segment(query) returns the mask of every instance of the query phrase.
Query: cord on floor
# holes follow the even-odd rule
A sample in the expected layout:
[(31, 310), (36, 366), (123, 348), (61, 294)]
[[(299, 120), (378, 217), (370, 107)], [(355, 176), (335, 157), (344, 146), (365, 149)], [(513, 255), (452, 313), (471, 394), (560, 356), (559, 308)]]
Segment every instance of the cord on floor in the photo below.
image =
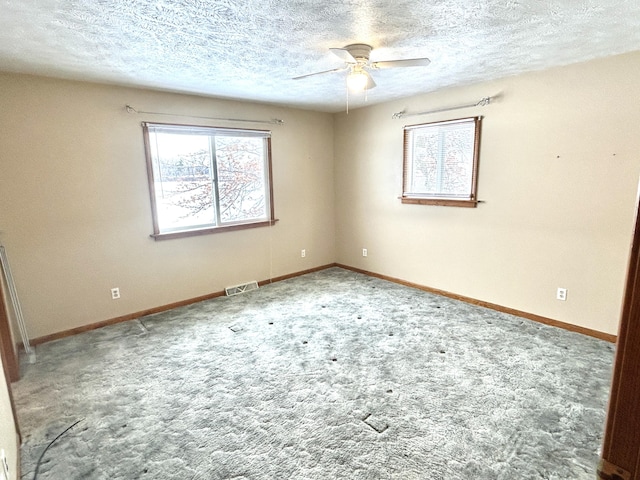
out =
[(45, 448), (38, 459), (35, 470), (33, 480), (37, 480), (37, 478), (42, 460), (45, 454), (48, 450), (56, 441), (73, 428), (85, 419), (80, 419), (70, 426), (63, 431), (50, 442)]

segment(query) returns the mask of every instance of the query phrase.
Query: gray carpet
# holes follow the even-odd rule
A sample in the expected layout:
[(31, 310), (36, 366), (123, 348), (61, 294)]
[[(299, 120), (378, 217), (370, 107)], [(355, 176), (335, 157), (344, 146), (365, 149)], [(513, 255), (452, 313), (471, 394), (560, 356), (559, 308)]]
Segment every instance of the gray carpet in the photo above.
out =
[(40, 468), (38, 480), (111, 479), (314, 479), (505, 479), (594, 479), (603, 430), (613, 356), (612, 344), (337, 268), (280, 282), (240, 296), (219, 298), (38, 346), (38, 363), (24, 366), (24, 377), (13, 387), (23, 437), (23, 478), (32, 479), (37, 459), (52, 438), (79, 419), (83, 421), (55, 442), (47, 452)]

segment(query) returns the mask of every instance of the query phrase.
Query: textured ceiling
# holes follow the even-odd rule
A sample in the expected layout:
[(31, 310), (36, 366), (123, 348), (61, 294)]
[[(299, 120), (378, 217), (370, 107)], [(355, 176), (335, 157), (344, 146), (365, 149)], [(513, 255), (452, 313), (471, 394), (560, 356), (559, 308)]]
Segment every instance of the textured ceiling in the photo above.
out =
[(462, 84), (468, 84), (640, 49), (640, 1), (636, 0), (199, 0), (0, 0), (0, 70), (144, 87), (271, 103), (332, 112), (344, 110), (346, 101), (345, 72), (341, 72), (291, 81), (291, 77), (342, 66), (342, 62), (327, 49), (354, 43), (367, 43), (373, 45), (372, 60), (430, 57), (431, 66), (373, 71), (377, 87), (364, 96), (349, 96), (350, 108)]

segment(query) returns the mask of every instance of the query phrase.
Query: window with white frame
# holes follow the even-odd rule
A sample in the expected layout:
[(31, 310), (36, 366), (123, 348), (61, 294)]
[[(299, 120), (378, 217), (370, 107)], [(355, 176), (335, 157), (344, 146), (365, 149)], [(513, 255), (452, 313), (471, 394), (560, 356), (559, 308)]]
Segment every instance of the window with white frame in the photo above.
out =
[(143, 123), (155, 238), (163, 238), (181, 236), (268, 225), (274, 221), (271, 182), (270, 131), (149, 123)]
[(457, 120), (429, 123), (404, 127), (403, 191), (401, 199), (403, 203), (473, 207), (477, 206), (477, 184), (481, 117), (471, 117)]

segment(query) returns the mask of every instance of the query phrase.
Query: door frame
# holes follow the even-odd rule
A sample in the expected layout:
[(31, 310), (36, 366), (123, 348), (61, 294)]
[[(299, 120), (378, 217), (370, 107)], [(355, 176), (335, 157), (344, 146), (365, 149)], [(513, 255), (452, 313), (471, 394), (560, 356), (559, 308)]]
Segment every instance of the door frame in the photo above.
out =
[(19, 380), (20, 376), (18, 353), (12, 337), (7, 306), (5, 299), (2, 277), (0, 274), (0, 355), (2, 360), (7, 389), (9, 396), (18, 445), (18, 457), (19, 455), (19, 446), (21, 443), (21, 436), (15, 404), (12, 391), (11, 383)]
[(0, 275), (0, 353), (6, 376), (8, 382), (14, 382), (18, 380), (20, 375), (19, 366), (19, 361), (16, 347), (13, 341), (9, 320), (9, 315), (5, 298), (2, 278)]
[(636, 216), (631, 249), (615, 356), (613, 376), (600, 465), (598, 469), (598, 477), (603, 480), (640, 480), (640, 270), (640, 199), (636, 200)]

